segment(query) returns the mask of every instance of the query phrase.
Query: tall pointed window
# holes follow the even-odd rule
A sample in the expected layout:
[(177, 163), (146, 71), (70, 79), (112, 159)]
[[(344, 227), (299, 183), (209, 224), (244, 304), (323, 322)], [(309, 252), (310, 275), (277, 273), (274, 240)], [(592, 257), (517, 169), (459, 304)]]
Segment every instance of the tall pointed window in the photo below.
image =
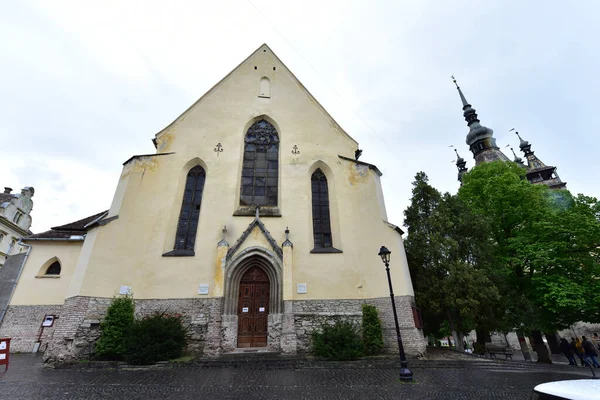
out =
[(245, 206), (277, 206), (278, 196), (278, 161), (279, 137), (276, 129), (267, 120), (261, 120), (254, 123), (249, 129), (245, 137), (245, 147), (241, 183), (240, 205)]
[(203, 191), (206, 175), (205, 170), (200, 166), (196, 166), (188, 172), (183, 199), (182, 205), (179, 218), (174, 248), (177, 250), (193, 250), (196, 236), (200, 212)]
[(314, 245), (315, 249), (332, 248), (332, 239), (330, 217), (328, 190), (327, 178), (321, 170), (322, 169), (317, 169), (312, 175), (311, 179), (312, 199), (313, 230), (314, 240)]

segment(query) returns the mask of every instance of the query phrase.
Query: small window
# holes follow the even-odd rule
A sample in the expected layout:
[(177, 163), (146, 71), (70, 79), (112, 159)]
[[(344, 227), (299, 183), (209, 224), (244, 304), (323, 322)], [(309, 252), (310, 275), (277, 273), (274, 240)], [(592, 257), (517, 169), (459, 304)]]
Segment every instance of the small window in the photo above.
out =
[(271, 97), (271, 86), (270, 81), (267, 77), (263, 77), (260, 81), (259, 86), (259, 97), (264, 97), (268, 98)]
[(45, 275), (60, 275), (61, 271), (61, 266), (59, 262), (57, 261), (56, 261), (50, 265), (47, 269), (45, 273)]
[(0, 233), (0, 243), (3, 241), (4, 237), (5, 237), (3, 233)]
[(19, 212), (18, 212), (14, 215), (13, 220), (13, 222), (17, 224), (19, 223), (21, 219), (23, 214)]

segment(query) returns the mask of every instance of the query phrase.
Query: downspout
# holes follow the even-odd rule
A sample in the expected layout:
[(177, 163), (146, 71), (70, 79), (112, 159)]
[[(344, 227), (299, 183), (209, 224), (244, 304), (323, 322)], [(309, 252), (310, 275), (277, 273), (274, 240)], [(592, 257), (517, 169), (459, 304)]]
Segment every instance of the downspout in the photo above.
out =
[(0, 315), (0, 324), (1, 324), (6, 313), (19, 280), (25, 264), (30, 253), (32, 246), (28, 244), (23, 243), (21, 238), (17, 244), (21, 246), (24, 246), (28, 248), (27, 250), (21, 266), (12, 287), (11, 292), (5, 307), (2, 311)]

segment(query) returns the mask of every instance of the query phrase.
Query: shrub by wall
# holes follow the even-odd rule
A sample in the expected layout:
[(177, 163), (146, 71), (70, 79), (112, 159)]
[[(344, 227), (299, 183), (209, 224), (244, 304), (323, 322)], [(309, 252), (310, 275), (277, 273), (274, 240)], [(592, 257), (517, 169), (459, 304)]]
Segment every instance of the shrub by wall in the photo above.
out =
[(344, 361), (357, 359), (363, 355), (363, 342), (359, 331), (356, 325), (350, 321), (338, 320), (334, 325), (326, 324), (321, 325), (318, 329), (312, 332), (313, 351), (315, 356), (333, 360)]
[(380, 353), (384, 345), (383, 338), (383, 333), (381, 325), (381, 321), (378, 315), (377, 309), (374, 305), (362, 304), (362, 335), (364, 346), (364, 355), (375, 355)]
[(132, 325), (126, 342), (125, 355), (125, 359), (128, 363), (140, 365), (152, 364), (158, 361), (162, 361), (181, 357), (187, 341), (186, 337), (187, 331), (183, 325), (181, 315), (171, 315), (164, 312), (157, 312), (150, 316), (134, 321)]
[(101, 324), (101, 335), (95, 346), (95, 353), (99, 358), (113, 360), (119, 360), (123, 359), (125, 352), (125, 343), (131, 326), (134, 320), (134, 302), (132, 296), (114, 297), (108, 307), (106, 316)]

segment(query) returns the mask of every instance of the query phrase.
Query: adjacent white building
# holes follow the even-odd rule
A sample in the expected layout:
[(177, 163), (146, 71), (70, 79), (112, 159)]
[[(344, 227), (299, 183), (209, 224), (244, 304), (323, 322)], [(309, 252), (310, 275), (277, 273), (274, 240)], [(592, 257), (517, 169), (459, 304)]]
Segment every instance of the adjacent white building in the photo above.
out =
[(18, 253), (22, 250), (18, 244), (20, 239), (31, 235), (30, 227), (32, 222), (31, 213), (33, 206), (32, 198), (34, 194), (34, 187), (24, 187), (20, 193), (12, 193), (12, 188), (5, 187), (3, 193), (0, 193), (0, 267), (2, 267), (8, 256), (14, 254)]

